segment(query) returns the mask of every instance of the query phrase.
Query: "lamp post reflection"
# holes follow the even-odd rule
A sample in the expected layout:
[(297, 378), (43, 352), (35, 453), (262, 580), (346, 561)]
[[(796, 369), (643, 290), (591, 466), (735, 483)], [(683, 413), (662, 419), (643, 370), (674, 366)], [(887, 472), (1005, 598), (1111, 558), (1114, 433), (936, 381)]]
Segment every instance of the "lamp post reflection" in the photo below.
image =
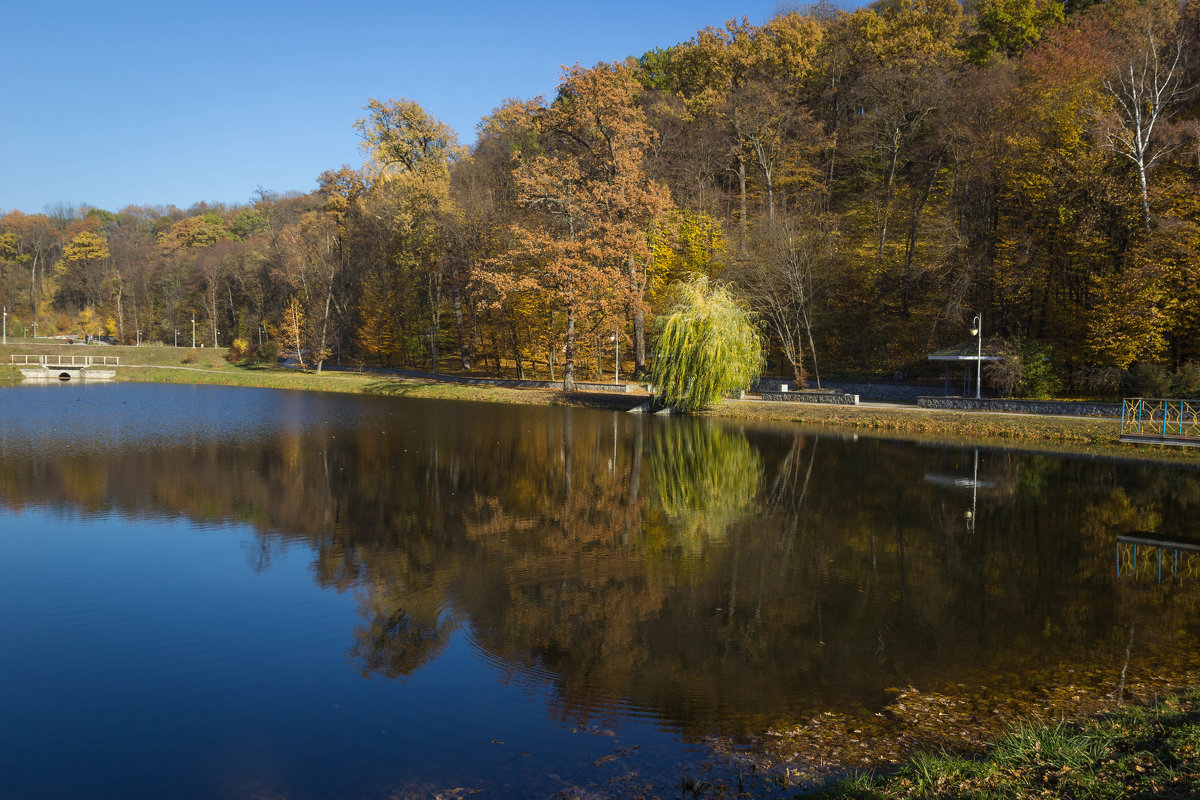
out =
[(973, 468), (971, 477), (953, 476), (936, 473), (926, 473), (924, 477), (925, 481), (933, 484), (955, 488), (971, 488), (971, 508), (964, 512), (967, 532), (974, 534), (976, 527), (978, 493), (979, 489), (990, 489), (995, 488), (995, 482), (979, 480), (979, 448), (973, 448)]

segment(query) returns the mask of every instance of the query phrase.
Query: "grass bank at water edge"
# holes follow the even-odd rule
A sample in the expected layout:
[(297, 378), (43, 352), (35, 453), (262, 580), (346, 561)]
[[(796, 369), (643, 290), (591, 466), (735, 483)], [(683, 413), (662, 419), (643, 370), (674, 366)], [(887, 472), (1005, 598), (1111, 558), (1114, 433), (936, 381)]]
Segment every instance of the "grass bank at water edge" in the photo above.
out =
[(999, 800), (1003, 798), (1088, 798), (1098, 800), (1121, 798), (1163, 798), (1170, 800), (1200, 797), (1200, 690), (1193, 690), (1144, 706), (1134, 706), (1079, 723), (1042, 722), (1019, 725), (991, 747), (985, 757), (976, 759), (950, 754), (921, 754), (894, 772), (883, 776), (867, 773), (853, 775), (802, 797), (871, 800), (906, 800), (918, 798), (955, 798), (963, 800)]
[[(568, 393), (545, 389), (524, 389), (440, 382), (375, 373), (327, 370), (318, 375), (275, 366), (229, 364), (217, 350), (164, 347), (33, 345), (10, 344), (0, 347), (0, 378), (20, 379), (19, 371), (8, 363), (11, 354), (96, 355), (120, 356), (117, 380), (261, 387), (523, 404), (625, 407), (638, 401), (639, 395)], [(907, 437), (934, 438), (1025, 447), (1029, 446), (1149, 460), (1200, 463), (1200, 449), (1120, 444), (1118, 420), (934, 410), (911, 407), (855, 407), (745, 401), (726, 401), (704, 413), (710, 416), (768, 423), (792, 423)]]

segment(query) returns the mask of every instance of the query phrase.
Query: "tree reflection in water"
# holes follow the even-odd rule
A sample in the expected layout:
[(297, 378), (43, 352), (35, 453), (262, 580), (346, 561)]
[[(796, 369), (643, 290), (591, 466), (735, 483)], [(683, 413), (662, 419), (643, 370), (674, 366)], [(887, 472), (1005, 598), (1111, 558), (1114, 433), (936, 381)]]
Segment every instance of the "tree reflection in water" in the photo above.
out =
[(673, 532), (670, 544), (692, 554), (701, 554), (708, 543), (722, 541), (731, 527), (756, 511), (762, 475), (761, 459), (744, 435), (704, 420), (684, 419), (671, 421), (656, 431), (649, 448), (657, 508), (665, 518)]
[(1195, 669), (1197, 585), (1182, 579), (1160, 585), (1115, 581), (1113, 537), (1130, 529), (1180, 531), (1194, 525), (1199, 495), (1195, 471), (980, 450), (977, 475), (990, 484), (968, 519), (961, 491), (922, 479), (928, 473), (973, 474), (975, 450), (817, 436), (791, 428), (741, 429), (704, 420), (660, 419), (567, 409), (517, 408), (338, 398), (356, 410), (341, 421), (255, 436), (144, 449), (138, 443), (4, 459), (0, 495), (9, 507), (34, 504), (249, 523), (263, 543), (251, 560), (265, 564), (272, 546), (301, 542), (314, 553), (313, 577), (321, 586), (357, 592), (361, 618), (347, 653), (361, 671), (394, 677), (431, 667), (453, 632), (462, 629), (511, 679), (552, 687), (558, 712), (578, 723), (615, 708), (650, 713), (691, 733), (759, 731), (829, 710), (871, 719), (909, 685), (940, 690), (961, 683), (1014, 692), (1047, 671), (1077, 669), (1073, 680), (1115, 684), (1131, 646), (1130, 682), (1140, 674), (1182, 677)]

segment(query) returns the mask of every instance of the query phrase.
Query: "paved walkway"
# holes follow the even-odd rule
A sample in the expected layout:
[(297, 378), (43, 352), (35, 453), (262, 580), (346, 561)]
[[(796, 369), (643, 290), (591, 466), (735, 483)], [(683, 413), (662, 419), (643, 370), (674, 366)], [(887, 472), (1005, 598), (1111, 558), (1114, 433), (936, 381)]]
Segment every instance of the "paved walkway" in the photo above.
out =
[[(978, 413), (983, 413), (1000, 416), (1023, 417), (1041, 417), (1051, 419), (1075, 419), (1096, 421), (1118, 419), (1110, 417), (1057, 414), (1041, 414), (1030, 412), (1015, 412), (982, 410), (952, 409), (940, 409), (922, 408), (912, 404), (882, 401), (861, 401), (856, 405), (837, 405), (811, 404), (824, 408), (859, 409), (871, 409), (887, 411), (908, 412), (936, 412), (969, 414)], [(747, 396), (737, 402), (768, 403), (780, 406), (780, 401), (766, 401), (756, 397)]]

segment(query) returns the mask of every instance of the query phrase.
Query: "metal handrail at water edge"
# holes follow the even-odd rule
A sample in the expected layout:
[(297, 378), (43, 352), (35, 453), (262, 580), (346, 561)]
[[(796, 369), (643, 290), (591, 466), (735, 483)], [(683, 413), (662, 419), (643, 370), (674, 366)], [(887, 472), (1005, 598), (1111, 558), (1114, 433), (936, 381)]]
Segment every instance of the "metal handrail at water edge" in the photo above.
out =
[(101, 366), (119, 366), (120, 356), (114, 356), (72, 355), (68, 356), (56, 355), (24, 355), (14, 354), (10, 356), (10, 365), (25, 365), (29, 366), (38, 365), (46, 367), (78, 367)]
[(1168, 443), (1200, 446), (1200, 400), (1188, 399), (1144, 398), (1127, 398), (1122, 401), (1121, 434), (1122, 441), (1155, 441)]

